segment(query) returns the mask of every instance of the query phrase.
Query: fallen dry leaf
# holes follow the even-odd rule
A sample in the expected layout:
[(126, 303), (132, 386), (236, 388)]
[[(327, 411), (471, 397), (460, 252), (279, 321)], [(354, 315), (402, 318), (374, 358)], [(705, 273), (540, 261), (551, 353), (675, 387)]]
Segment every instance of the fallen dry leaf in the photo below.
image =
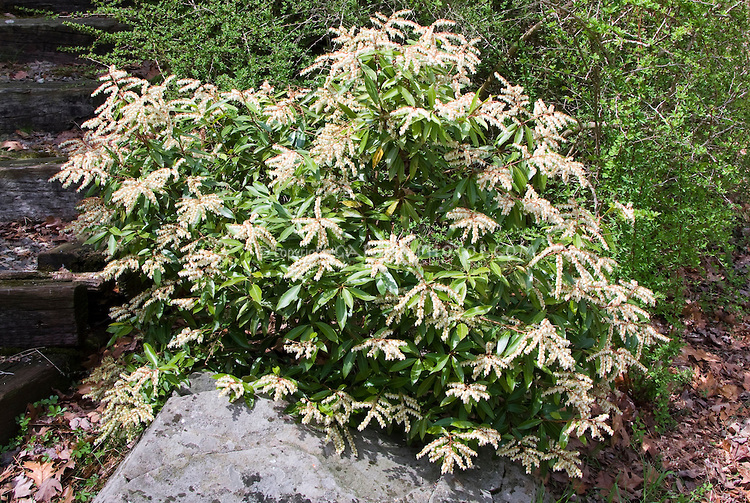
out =
[(54, 471), (54, 464), (51, 462), (43, 463), (28, 461), (23, 464), (27, 471), (26, 473), (33, 481), (40, 488), (44, 481), (52, 475)]
[(700, 375), (696, 374), (696, 377), (698, 384), (696, 387), (697, 390), (705, 393), (705, 396), (708, 398), (712, 397), (716, 395), (719, 387), (719, 384), (713, 373), (709, 372), (705, 375)]
[(743, 383), (743, 387), (745, 391), (750, 391), (750, 372), (744, 372)]
[(22, 474), (21, 474), (13, 479), (13, 495), (15, 499), (22, 498), (31, 495), (32, 491), (31, 488), (33, 481), (29, 478)]
[(11, 151), (17, 151), (24, 150), (25, 146), (19, 142), (18, 141), (14, 141), (8, 140), (9, 141), (4, 141), (1, 145), (0, 143), (0, 148), (2, 148)]
[(737, 467), (738, 473), (742, 478), (740, 484), (745, 485), (750, 484), (750, 463), (740, 463)]
[(634, 472), (626, 470), (620, 473), (617, 478), (618, 484), (619, 486), (625, 488), (628, 492), (633, 492), (641, 486), (644, 480), (641, 476)]
[(46, 503), (56, 496), (62, 491), (62, 487), (60, 482), (57, 478), (51, 477), (45, 480), (38, 489), (34, 497), (39, 502)]
[(739, 445), (735, 444), (735, 447), (732, 452), (732, 458), (736, 461), (741, 461), (750, 459), (750, 450), (747, 445)]
[(74, 430), (77, 429), (82, 429), (88, 432), (91, 428), (91, 423), (87, 418), (83, 417), (76, 417), (69, 421), (70, 428)]
[(19, 71), (12, 75), (12, 78), (15, 80), (21, 80), (29, 77), (29, 75), (27, 72), (23, 71)]
[(61, 496), (61, 499), (59, 503), (71, 503), (74, 501), (75, 493), (72, 487), (68, 485), (64, 490)]
[(0, 483), (2, 483), (9, 479), (12, 475), (14, 471), (14, 466), (10, 465), (5, 468), (3, 472), (0, 476)]
[(648, 436), (644, 436), (641, 448), (644, 453), (648, 454), (652, 457), (656, 457), (658, 453), (658, 448), (655, 441)]

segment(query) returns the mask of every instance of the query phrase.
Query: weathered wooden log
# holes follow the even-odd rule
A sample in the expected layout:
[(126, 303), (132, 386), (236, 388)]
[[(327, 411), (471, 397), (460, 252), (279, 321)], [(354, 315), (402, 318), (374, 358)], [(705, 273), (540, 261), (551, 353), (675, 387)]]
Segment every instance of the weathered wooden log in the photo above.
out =
[(123, 27), (114, 20), (108, 18), (92, 17), (79, 18), (72, 18), (68, 19), (54, 18), (27, 18), (7, 19), (0, 24), (0, 59), (11, 62), (25, 63), (41, 60), (51, 61), (59, 63), (67, 63), (77, 61), (77, 57), (72, 53), (59, 51), (60, 48), (71, 48), (91, 45), (95, 37), (89, 33), (85, 33), (71, 24), (77, 24), (84, 25), (105, 31), (114, 31)]
[(69, 13), (86, 11), (90, 9), (92, 5), (90, 0), (0, 0), (0, 11), (5, 12), (18, 12), (22, 14), (27, 12), (21, 9), (31, 9), (47, 11), (58, 13), (64, 12)]
[(27, 218), (34, 220), (42, 219), (48, 216), (56, 216), (66, 220), (75, 218), (77, 214), (75, 208), (82, 196), (72, 188), (64, 189), (59, 182), (49, 182), (50, 178), (59, 172), (60, 166), (64, 159), (59, 158), (8, 161), (0, 162), (0, 221), (9, 221)]
[(50, 346), (77, 346), (82, 339), (87, 320), (87, 286), (71, 281), (59, 281), (44, 279), (20, 279), (18, 280), (0, 280), (0, 347), (13, 347), (24, 348)]
[(99, 81), (87, 79), (67, 82), (58, 81), (39, 83), (32, 81), (21, 81), (0, 84), (0, 133), (26, 128), (43, 131), (56, 132), (63, 131), (80, 124), (94, 114), (94, 102), (90, 94), (99, 86)]
[(45, 356), (41, 352), (37, 354), (31, 354), (16, 362), (5, 362), (0, 365), (0, 444), (4, 444), (13, 437), (17, 429), (15, 417), (24, 412), (28, 404), (50, 396), (53, 388), (64, 389), (69, 382), (68, 378), (62, 373), (67, 363), (66, 358), (60, 355)]
[(105, 265), (105, 259), (103, 254), (95, 250), (89, 245), (85, 245), (80, 242), (76, 241), (62, 244), (49, 250), (41, 252), (37, 258), (37, 269), (40, 271), (57, 271), (63, 268), (72, 272), (86, 272), (101, 271)]

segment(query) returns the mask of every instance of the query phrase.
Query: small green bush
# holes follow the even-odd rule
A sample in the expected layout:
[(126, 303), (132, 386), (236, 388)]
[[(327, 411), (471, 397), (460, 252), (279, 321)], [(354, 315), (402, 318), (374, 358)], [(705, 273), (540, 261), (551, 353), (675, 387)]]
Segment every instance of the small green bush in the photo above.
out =
[[(638, 366), (643, 347), (659, 339), (640, 304), (652, 302), (651, 292), (635, 283), (609, 280), (616, 264), (608, 257), (607, 227), (583, 205), (590, 188), (583, 165), (556, 152), (570, 118), (539, 101), (531, 105), (522, 88), (505, 82), (500, 95), (484, 100), (464, 89), (479, 60), (474, 43), (445, 30), (447, 20), (425, 27), (397, 15), (375, 17), (373, 29), (337, 29), (337, 51), (319, 57), (309, 71), (324, 70), (325, 82), (315, 90), (277, 91), (266, 85), (257, 90), (221, 92), (214, 86), (172, 77), (156, 86), (111, 68), (100, 90), (108, 97), (57, 179), (90, 187), (77, 228), (105, 247), (111, 259), (104, 273), (113, 278), (134, 275), (143, 279), (143, 290), (114, 313), (113, 334), (141, 337), (148, 357), (130, 377), (120, 379), (110, 395), (111, 421), (149, 416), (136, 392), (160, 386), (159, 376), (197, 358), (210, 358), (225, 371), (217, 383), (232, 398), (261, 392), (289, 398), (303, 422), (323, 426), (339, 452), (352, 443), (349, 427), (403, 428), (408, 438), (427, 442), (420, 455), (442, 463), (443, 472), (470, 466), (477, 447), (488, 444), (531, 469), (544, 464), (579, 476), (577, 453), (565, 450), (569, 437), (610, 433), (612, 380), (629, 366)], [(571, 198), (562, 202), (544, 199), (549, 187)], [(131, 401), (139, 413), (128, 415), (123, 407)]]

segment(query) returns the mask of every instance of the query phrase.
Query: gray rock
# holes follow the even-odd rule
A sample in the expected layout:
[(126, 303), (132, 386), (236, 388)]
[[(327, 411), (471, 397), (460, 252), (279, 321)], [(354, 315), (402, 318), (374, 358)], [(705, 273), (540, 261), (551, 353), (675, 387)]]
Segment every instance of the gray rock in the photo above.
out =
[[(231, 404), (214, 390), (173, 396), (97, 497), (95, 503), (181, 502), (258, 503), (294, 502), (400, 502), (409, 503), (478, 502), (530, 503), (544, 500), (543, 489), (539, 483), (526, 475), (519, 466), (483, 453), (475, 463), (482, 468), (441, 476), (439, 467), (424, 459), (416, 460), (417, 449), (408, 447), (374, 430), (354, 435), (359, 452), (359, 458), (347, 453), (337, 456), (323, 434), (309, 427), (298, 424), (283, 412), (283, 406), (265, 399), (258, 399), (251, 410), (241, 401)], [(195, 381), (199, 390), (206, 389), (209, 381), (200, 377)]]

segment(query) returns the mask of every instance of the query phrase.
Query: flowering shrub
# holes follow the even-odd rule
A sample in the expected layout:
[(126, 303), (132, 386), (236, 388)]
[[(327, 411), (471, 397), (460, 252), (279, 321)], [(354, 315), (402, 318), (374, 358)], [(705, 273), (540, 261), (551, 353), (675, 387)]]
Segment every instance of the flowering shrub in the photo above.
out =
[[(590, 189), (583, 165), (557, 152), (568, 117), (539, 101), (531, 104), (521, 88), (504, 81), (502, 94), (483, 101), (464, 89), (479, 59), (472, 42), (445, 30), (448, 20), (424, 28), (398, 13), (389, 18), (377, 14), (370, 29), (336, 29), (338, 50), (320, 57), (308, 71), (325, 71), (325, 80), (316, 90), (259, 90), (220, 92), (213, 86), (171, 77), (156, 86), (111, 69), (99, 91), (108, 97), (57, 179), (92, 187), (76, 225), (111, 256), (105, 272), (111, 279), (134, 273), (143, 279), (144, 289), (113, 313), (115, 335), (135, 333), (144, 340), (154, 370), (164, 361), (189, 362), (202, 348), (227, 371), (217, 383), (231, 399), (263, 392), (290, 399), (303, 422), (323, 426), (339, 453), (353, 444), (349, 427), (396, 427), (426, 443), (419, 455), (441, 464), (444, 472), (470, 467), (478, 446), (489, 445), (531, 469), (544, 464), (579, 476), (577, 454), (565, 449), (570, 436), (602, 437), (616, 408), (610, 399), (613, 378), (638, 362), (643, 347), (660, 339), (639, 304), (652, 302), (651, 292), (634, 283), (609, 280), (616, 263), (605, 256), (610, 247), (599, 218), (579, 205)], [(543, 196), (551, 184), (571, 197), (562, 203)], [(139, 375), (121, 382), (141, 384), (149, 373), (141, 366)]]

